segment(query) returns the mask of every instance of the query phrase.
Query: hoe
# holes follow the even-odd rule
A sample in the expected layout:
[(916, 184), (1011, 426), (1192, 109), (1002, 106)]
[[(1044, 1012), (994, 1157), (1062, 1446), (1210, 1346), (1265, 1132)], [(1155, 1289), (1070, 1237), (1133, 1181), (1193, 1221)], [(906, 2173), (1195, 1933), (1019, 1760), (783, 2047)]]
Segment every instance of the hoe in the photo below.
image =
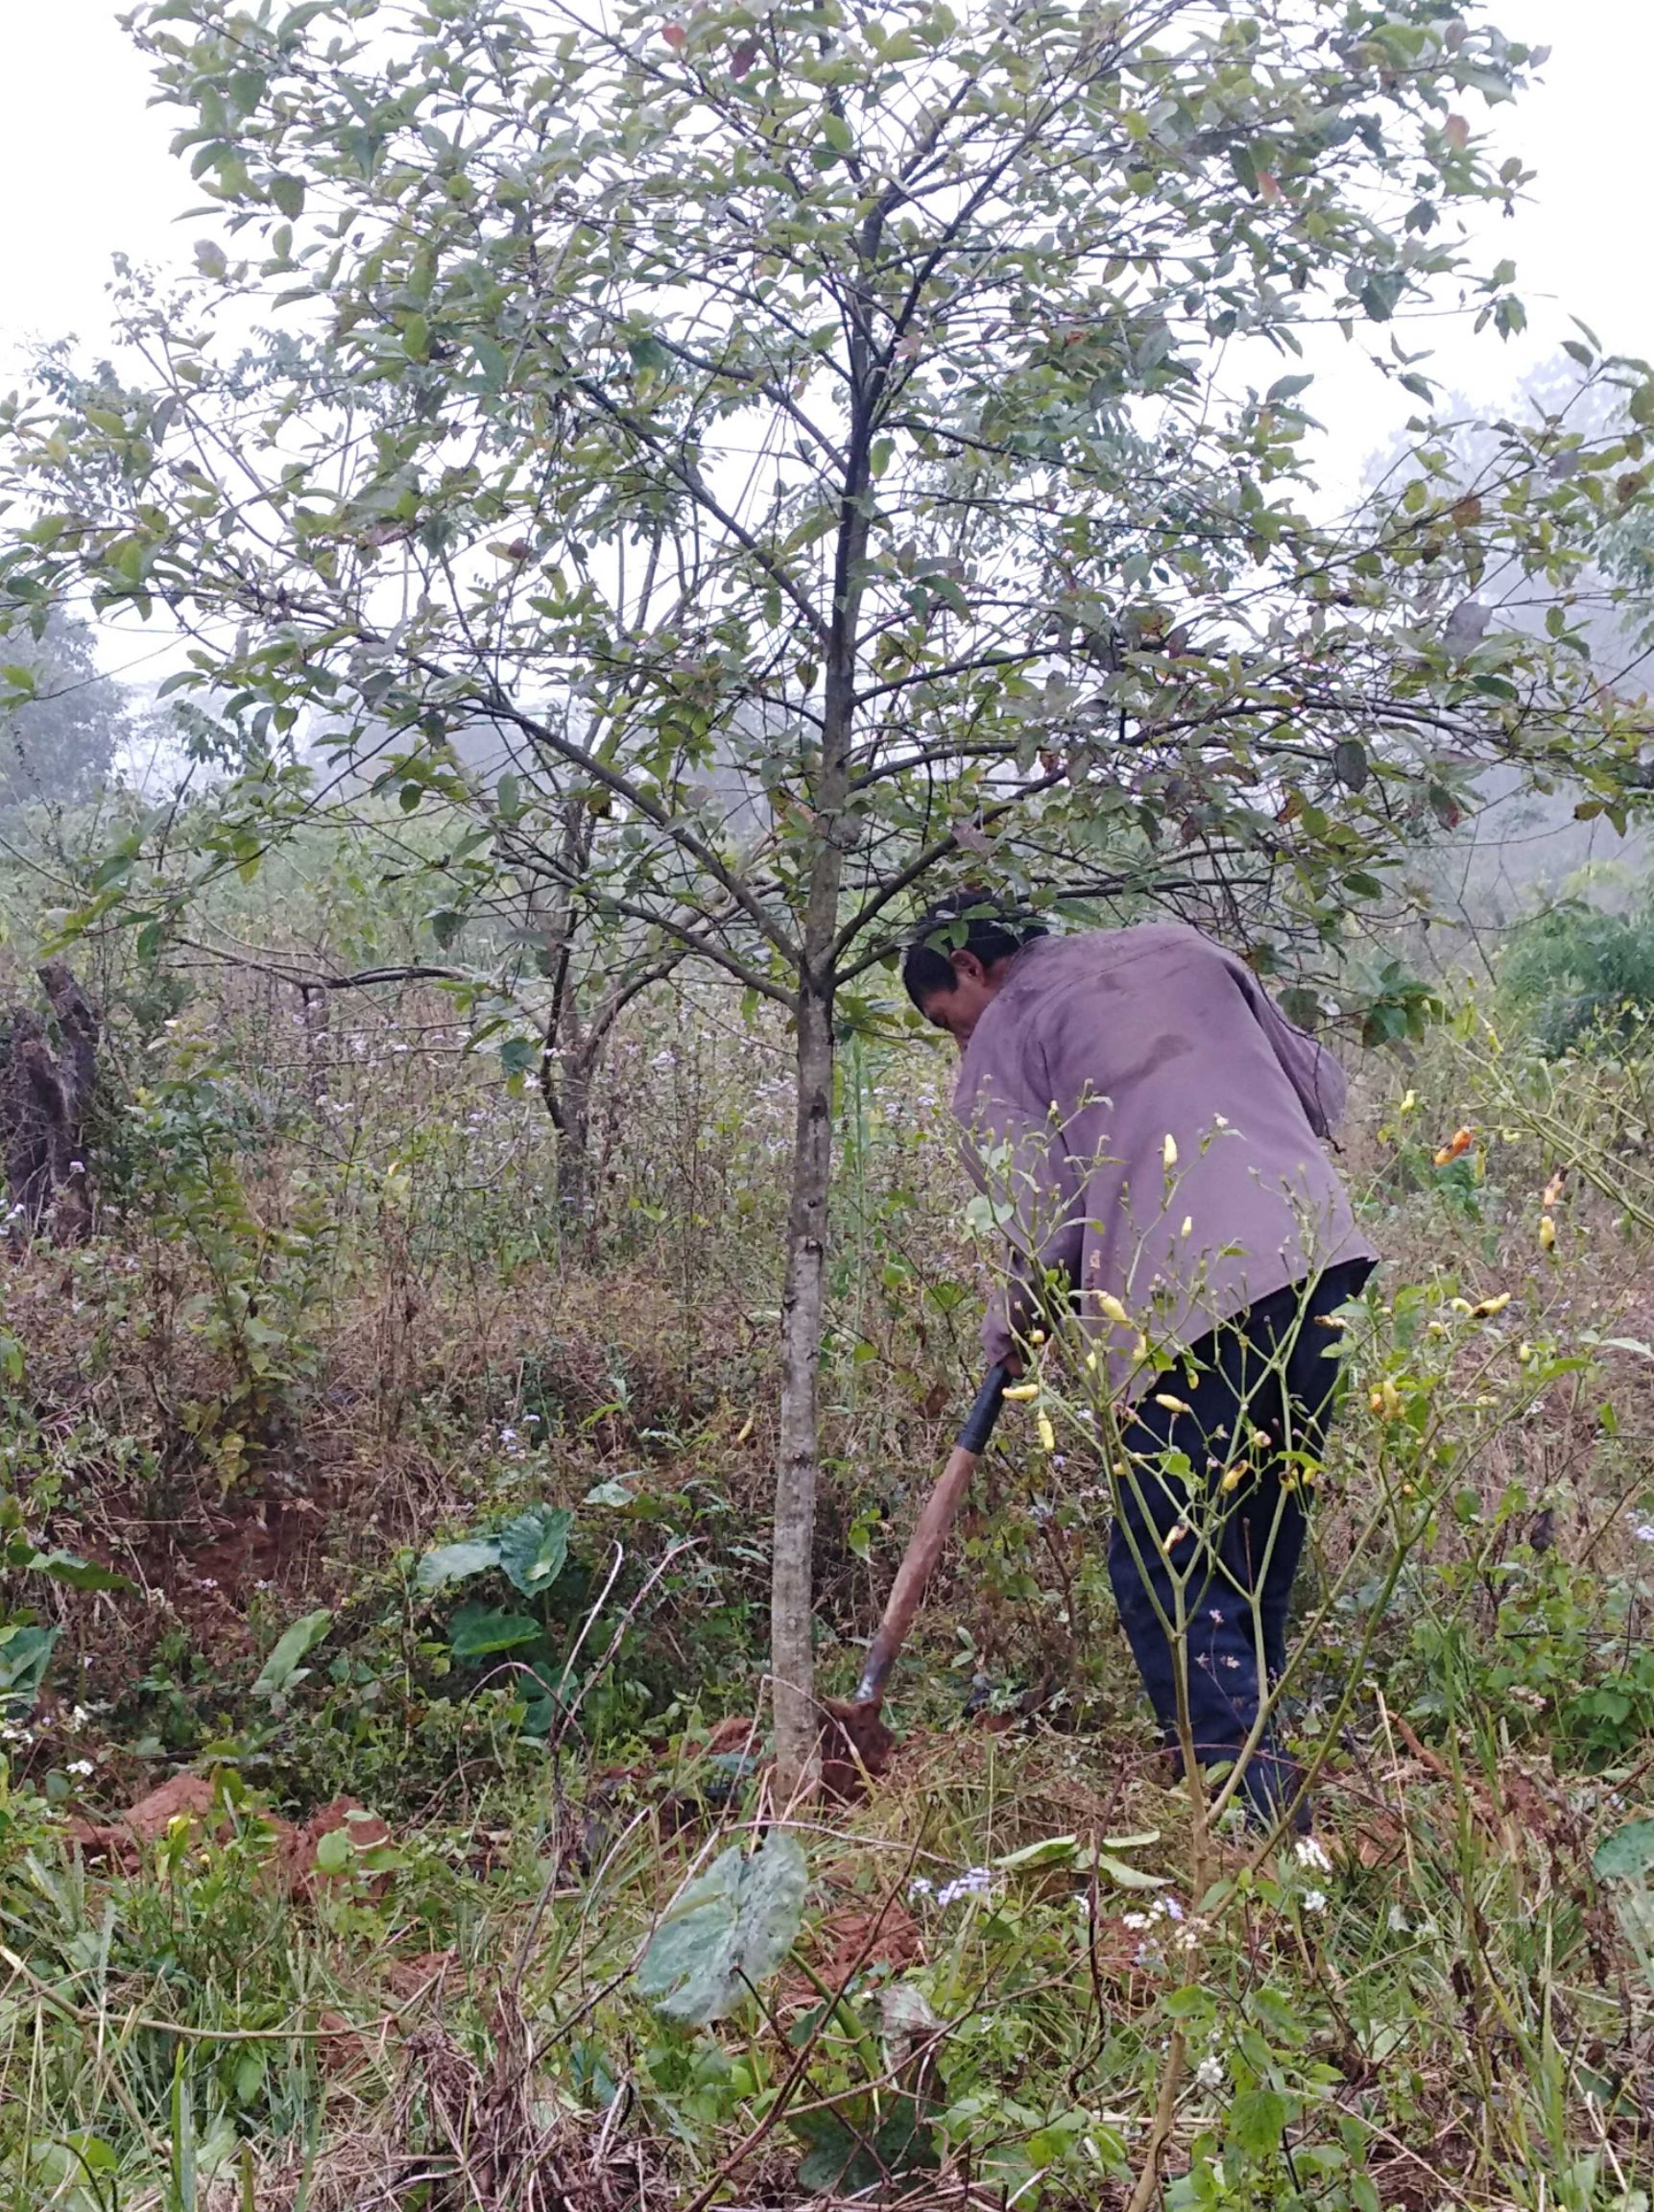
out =
[(853, 1700), (824, 1699), (822, 1787), (838, 1797), (855, 1797), (867, 1778), (877, 1778), (886, 1768), (896, 1740), (880, 1717), (884, 1691), (971, 1477), (991, 1438), (1012, 1373), (1000, 1363), (989, 1372), (914, 1530), (894, 1583), (878, 1628), (873, 1640)]

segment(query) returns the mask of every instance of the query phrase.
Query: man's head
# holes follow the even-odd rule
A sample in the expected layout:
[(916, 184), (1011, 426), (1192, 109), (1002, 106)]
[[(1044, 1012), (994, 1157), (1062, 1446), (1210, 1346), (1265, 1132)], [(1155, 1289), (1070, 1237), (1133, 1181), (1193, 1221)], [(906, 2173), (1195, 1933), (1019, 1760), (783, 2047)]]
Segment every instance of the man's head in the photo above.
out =
[(1010, 963), (1026, 943), (1048, 934), (1043, 926), (1014, 912), (988, 891), (969, 886), (939, 901), (919, 919), (902, 962), (902, 980), (913, 1003), (928, 1022), (949, 1032), (963, 1051), (983, 1013), (1002, 985)]

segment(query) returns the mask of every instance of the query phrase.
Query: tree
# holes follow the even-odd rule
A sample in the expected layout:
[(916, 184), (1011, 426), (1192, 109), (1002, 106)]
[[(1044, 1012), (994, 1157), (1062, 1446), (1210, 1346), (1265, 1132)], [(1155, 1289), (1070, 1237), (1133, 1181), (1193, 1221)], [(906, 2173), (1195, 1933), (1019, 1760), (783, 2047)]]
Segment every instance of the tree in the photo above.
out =
[[(333, 803), (291, 748), (302, 715), (343, 764), (375, 739), (375, 782), (446, 826), (430, 871), (438, 939), (509, 884), (629, 933), (642, 965), (683, 951), (785, 1009), (797, 1053), (774, 1540), (773, 1667), (781, 1777), (809, 1779), (815, 1728), (810, 1595), (835, 1045), (923, 886), (982, 874), (1034, 901), (1178, 905), (1246, 942), (1260, 967), (1333, 949), (1345, 918), (1403, 888), (1407, 845), (1451, 814), (1463, 776), (1490, 757), (1618, 784), (1636, 739), (1553, 637), (1529, 639), (1462, 614), (1491, 564), (1569, 576), (1571, 536), (1640, 441), (1517, 436), (1475, 501), (1412, 489), (1333, 524), (1312, 513), (1302, 330), (1329, 319), (1393, 338), (1374, 366), (1428, 404), (1431, 386), (1399, 340), (1410, 308), (1459, 299), (1502, 331), (1522, 325), (1510, 271), (1463, 272), (1456, 209), (1514, 192), (1464, 110), (1509, 98), (1533, 58), (1445, 0), (1119, 0), (743, 6), (587, 17), (552, 0), (163, 0), (134, 17), (196, 180), (223, 211), (190, 287), (127, 301), (126, 371), (94, 395), (21, 403), (6, 424), (12, 485), (35, 516), (4, 571), (21, 604), (68, 586), (189, 623), (194, 675), (251, 715), (268, 755), (222, 797), (201, 848), (209, 865), (252, 865), (271, 838)], [(134, 913), (161, 932), (192, 878), (138, 900), (115, 871), (79, 926)], [(515, 757), (491, 781), (464, 770), (454, 738), (485, 723)], [(120, 491), (95, 510), (74, 489), (94, 467)], [(1375, 1034), (1410, 1018), (1405, 993), (1368, 1014)]]
[(84, 621), (59, 613), (43, 623), (37, 637), (24, 627), (4, 650), (0, 675), (0, 806), (75, 805), (95, 798), (109, 781), (116, 751), (129, 727), (129, 705), (120, 685), (98, 670), (91, 628)]

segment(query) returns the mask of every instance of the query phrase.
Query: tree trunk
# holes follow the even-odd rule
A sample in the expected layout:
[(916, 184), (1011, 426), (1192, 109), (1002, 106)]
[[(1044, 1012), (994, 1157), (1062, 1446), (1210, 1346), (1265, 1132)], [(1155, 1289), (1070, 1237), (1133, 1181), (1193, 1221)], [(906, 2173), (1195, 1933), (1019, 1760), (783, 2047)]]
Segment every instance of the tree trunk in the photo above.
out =
[(782, 1314), (782, 1380), (773, 1541), (771, 1646), (778, 1785), (784, 1799), (813, 1787), (818, 1769), (818, 1720), (814, 1692), (812, 1557), (819, 1459), (819, 1392), (832, 1127), (833, 1038), (830, 994), (807, 988), (801, 993), (797, 1038), (795, 1142)]
[(97, 1013), (65, 965), (53, 961), (38, 972), (56, 1021), (59, 1044), (56, 1052), (39, 1017), (28, 1006), (14, 1008), (10, 1018), (0, 1095), (10, 1201), (9, 1237), (13, 1250), (19, 1250), (48, 1224), (58, 1243), (80, 1242), (91, 1230), (93, 1214), (90, 1180), (84, 1154), (85, 1118), (96, 1083), (96, 1053), (100, 1031)]
[(579, 1237), (587, 1237), (592, 1227), (595, 1193), (591, 1189), (590, 1117), (595, 1053), (583, 1049), (547, 1055), (543, 1070), (543, 1091), (557, 1134), (555, 1183), (558, 1216), (563, 1227)]
[[(812, 1554), (820, 1458), (819, 1411), (832, 1128), (834, 961), (857, 701), (858, 624), (873, 511), (870, 458), (874, 421), (869, 396), (883, 373), (874, 373), (869, 304), (858, 302), (851, 343), (852, 421), (847, 450), (834, 568), (832, 610), (826, 641), (820, 761), (812, 791), (818, 841), (811, 868), (799, 974), (796, 1069), (796, 1118), (783, 1314), (783, 1358), (772, 1564), (772, 1656), (777, 1790), (782, 1801), (813, 1791), (820, 1773), (819, 1726), (814, 1690)], [(878, 236), (875, 222), (865, 235), (870, 253)]]
[(306, 1094), (313, 1112), (320, 1110), (328, 1089), (330, 1011), (328, 991), (312, 985), (300, 984), (301, 1020), (306, 1070)]

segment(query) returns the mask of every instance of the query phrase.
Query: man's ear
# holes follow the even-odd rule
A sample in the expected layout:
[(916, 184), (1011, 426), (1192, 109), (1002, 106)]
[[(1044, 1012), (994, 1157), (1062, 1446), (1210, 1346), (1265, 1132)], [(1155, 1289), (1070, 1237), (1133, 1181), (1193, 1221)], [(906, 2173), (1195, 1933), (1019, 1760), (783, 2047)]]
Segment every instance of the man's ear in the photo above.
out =
[(967, 947), (951, 950), (948, 956), (957, 977), (964, 980), (982, 981), (986, 979), (986, 971), (980, 957)]

